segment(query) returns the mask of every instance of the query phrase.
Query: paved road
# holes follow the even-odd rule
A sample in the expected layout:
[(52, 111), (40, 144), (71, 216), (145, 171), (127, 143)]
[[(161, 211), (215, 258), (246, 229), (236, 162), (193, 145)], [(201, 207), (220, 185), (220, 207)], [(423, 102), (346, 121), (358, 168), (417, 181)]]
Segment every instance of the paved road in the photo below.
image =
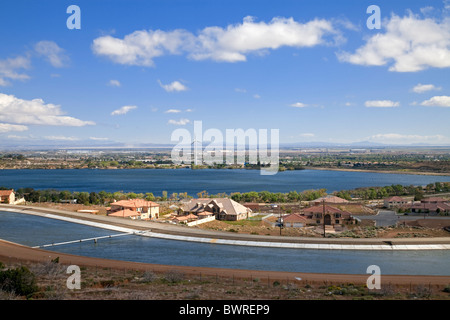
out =
[[(407, 220), (412, 221), (424, 218), (423, 214), (419, 215), (397, 215), (394, 211), (386, 210), (380, 210), (377, 215), (373, 216), (354, 216), (361, 220), (370, 220), (375, 221), (375, 225), (381, 227), (395, 225), (398, 221), (403, 220)], [(450, 225), (450, 216), (428, 216), (427, 214), (426, 218), (448, 220)]]

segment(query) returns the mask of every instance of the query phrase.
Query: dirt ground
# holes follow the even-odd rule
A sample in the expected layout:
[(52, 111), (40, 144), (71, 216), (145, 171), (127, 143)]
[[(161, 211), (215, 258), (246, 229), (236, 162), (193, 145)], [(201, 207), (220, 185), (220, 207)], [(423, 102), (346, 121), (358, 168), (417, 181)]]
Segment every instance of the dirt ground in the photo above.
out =
[[(26, 265), (36, 276), (39, 290), (29, 298), (37, 300), (351, 300), (355, 299), (368, 300), (415, 300), (419, 299), (436, 300), (450, 300), (450, 276), (397, 276), (383, 275), (381, 289), (368, 289), (366, 285), (368, 275), (322, 274), (262, 271), (231, 269), (169, 266), (103, 259), (84, 257), (30, 248), (5, 241), (0, 241), (0, 259), (3, 269)], [(68, 265), (78, 265), (81, 270), (81, 289), (67, 289)], [(0, 300), (22, 300), (26, 297), (19, 296), (0, 290)], [(51, 261), (58, 260), (57, 264)]]

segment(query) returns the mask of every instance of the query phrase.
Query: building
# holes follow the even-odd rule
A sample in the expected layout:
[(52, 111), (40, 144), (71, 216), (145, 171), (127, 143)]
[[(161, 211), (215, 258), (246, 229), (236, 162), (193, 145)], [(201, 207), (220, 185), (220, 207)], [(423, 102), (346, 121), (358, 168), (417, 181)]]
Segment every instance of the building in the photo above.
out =
[(294, 227), (300, 228), (306, 226), (308, 218), (306, 217), (296, 213), (292, 214), (290, 214), (282, 217), (282, 223), (284, 227)]
[(151, 201), (147, 201), (142, 199), (133, 199), (129, 200), (123, 200), (112, 203), (110, 208), (107, 208), (107, 215), (110, 216), (122, 217), (127, 218), (145, 220), (155, 219), (159, 218), (159, 204)]
[(389, 208), (401, 207), (408, 203), (408, 201), (398, 196), (394, 196), (384, 199), (384, 207)]
[(352, 223), (353, 219), (350, 212), (344, 211), (334, 207), (327, 205), (323, 206), (317, 205), (303, 209), (303, 214), (307, 219), (308, 224), (316, 224), (323, 225), (321, 224), (330, 225), (342, 225), (345, 223)]
[(310, 201), (311, 204), (316, 205), (322, 204), (324, 202), (328, 204), (344, 204), (349, 203), (349, 201), (345, 199), (332, 195), (329, 195)]
[(412, 214), (413, 213), (417, 213), (436, 214), (450, 214), (450, 202), (442, 198), (433, 197), (427, 198), (422, 199), (420, 203), (416, 203), (412, 204), (409, 208), (405, 207), (406, 210), (410, 210)]
[(447, 203), (450, 201), (443, 198), (437, 197), (426, 197), (428, 198), (424, 198), (420, 201), (423, 203), (436, 204), (443, 203)]
[(15, 194), (14, 190), (0, 190), (0, 203), (14, 204), (15, 202)]
[(188, 202), (184, 204), (180, 207), (180, 212), (185, 215), (190, 214), (194, 214), (200, 218), (214, 215), (217, 220), (222, 220), (235, 221), (248, 218), (252, 214), (252, 210), (238, 203), (231, 199), (225, 198), (200, 198), (196, 199), (192, 199)]

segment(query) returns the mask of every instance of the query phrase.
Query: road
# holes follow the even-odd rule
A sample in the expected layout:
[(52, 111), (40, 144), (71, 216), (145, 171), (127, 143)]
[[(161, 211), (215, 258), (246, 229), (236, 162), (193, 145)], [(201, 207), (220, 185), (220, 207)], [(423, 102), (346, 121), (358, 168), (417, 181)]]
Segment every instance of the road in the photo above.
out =
[[(412, 221), (424, 218), (423, 214), (419, 215), (396, 215), (395, 211), (385, 210), (380, 210), (377, 215), (373, 216), (353, 216), (360, 220), (370, 220), (375, 221), (375, 225), (381, 227), (396, 225), (397, 222), (402, 221)], [(428, 218), (444, 220), (448, 220), (450, 226), (450, 216), (429, 216), (427, 215), (424, 219)]]

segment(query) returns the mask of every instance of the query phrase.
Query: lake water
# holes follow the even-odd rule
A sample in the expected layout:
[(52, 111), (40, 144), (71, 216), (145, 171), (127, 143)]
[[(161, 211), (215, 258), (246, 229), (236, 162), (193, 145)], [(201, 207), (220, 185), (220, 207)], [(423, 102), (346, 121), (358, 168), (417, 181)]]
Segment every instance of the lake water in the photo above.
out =
[[(316, 250), (269, 248), (225, 245), (177, 241), (151, 238), (134, 235), (121, 236), (123, 237), (100, 239), (97, 243), (91, 242), (77, 243), (45, 248), (52, 251), (93, 257), (179, 266), (192, 266), (300, 272), (359, 274), (365, 274), (369, 265), (379, 265), (382, 274), (441, 275), (450, 275), (450, 250), (414, 251), (366, 251), (334, 250)], [(17, 213), (0, 211), (0, 238), (29, 246), (35, 246), (106, 235), (117, 234), (117, 232), (63, 221)]]
[(50, 170), (0, 170), (0, 186), (17, 189), (23, 187), (28, 187), (36, 189), (48, 189), (95, 192), (103, 191), (112, 192), (118, 191), (142, 193), (151, 192), (156, 196), (161, 196), (163, 190), (170, 194), (186, 192), (193, 197), (199, 192), (206, 190), (208, 194), (257, 191), (265, 191), (286, 193), (293, 190), (300, 191), (325, 188), (329, 193), (336, 191), (361, 187), (384, 186), (395, 184), (408, 185), (425, 185), (429, 183), (450, 181), (450, 176), (435, 176), (400, 174), (314, 170), (283, 171), (271, 176), (260, 175), (259, 170), (231, 169), (206, 169), (202, 170), (180, 169), (132, 169), (110, 170), (74, 169)]

